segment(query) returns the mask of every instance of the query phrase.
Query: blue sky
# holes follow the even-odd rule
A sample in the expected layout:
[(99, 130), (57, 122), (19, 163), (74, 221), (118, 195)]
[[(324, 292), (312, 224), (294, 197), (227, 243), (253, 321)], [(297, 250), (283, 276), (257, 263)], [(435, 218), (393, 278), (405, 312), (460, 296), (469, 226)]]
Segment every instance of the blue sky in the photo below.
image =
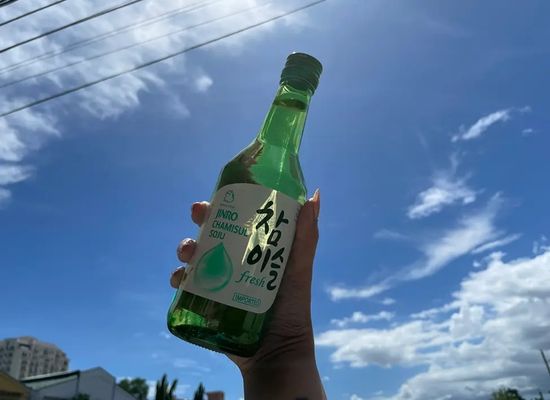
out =
[[(330, 0), (307, 11), (161, 64), (0, 120), (0, 318), (0, 338), (29, 334), (58, 345), (69, 355), (71, 369), (101, 366), (117, 377), (140, 376), (154, 381), (164, 372), (181, 381), (181, 396), (189, 396), (200, 381), (209, 389), (224, 389), (229, 400), (242, 397), (241, 379), (235, 367), (223, 357), (189, 345), (166, 334), (165, 315), (173, 294), (168, 284), (169, 272), (178, 265), (174, 252), (179, 239), (198, 233), (188, 217), (191, 202), (209, 198), (221, 166), (253, 138), (272, 100), (284, 60), (291, 51), (306, 51), (320, 59), (325, 67), (319, 88), (313, 99), (300, 154), (309, 192), (319, 187), (322, 193), (321, 236), (315, 266), (313, 310), (318, 362), (329, 398), (346, 400), (419, 399), (484, 399), (500, 385), (514, 386), (527, 395), (550, 387), (537, 349), (550, 350), (550, 270), (548, 158), (550, 119), (548, 2), (403, 2)], [(101, 60), (0, 91), (1, 109), (89, 80), (244, 26), (306, 2), (285, 1)], [(242, 8), (255, 2), (228, 1), (161, 24), (0, 76), (3, 82), (111, 48)], [(145, 4), (1, 55), (0, 69), (36, 54), (187, 3)], [(79, 4), (67, 3), (0, 29), (0, 47), (106, 6), (106, 0)], [(0, 9), (1, 21), (30, 7), (22, 2)]]

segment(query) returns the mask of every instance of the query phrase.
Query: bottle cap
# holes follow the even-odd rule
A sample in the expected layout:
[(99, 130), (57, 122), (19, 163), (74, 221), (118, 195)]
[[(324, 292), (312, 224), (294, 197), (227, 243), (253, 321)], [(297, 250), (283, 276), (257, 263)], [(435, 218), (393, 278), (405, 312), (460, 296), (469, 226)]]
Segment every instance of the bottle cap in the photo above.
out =
[(294, 52), (287, 57), (286, 63), (281, 75), (280, 84), (286, 83), (300, 90), (310, 90), (313, 95), (318, 85), (320, 76), (323, 68), (321, 63), (315, 58), (307, 54)]

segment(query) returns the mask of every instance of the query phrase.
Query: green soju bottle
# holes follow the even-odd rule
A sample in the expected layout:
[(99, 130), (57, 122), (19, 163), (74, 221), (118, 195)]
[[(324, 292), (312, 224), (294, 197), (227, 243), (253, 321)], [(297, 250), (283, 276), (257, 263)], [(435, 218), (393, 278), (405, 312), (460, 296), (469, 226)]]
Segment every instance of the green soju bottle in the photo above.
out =
[(209, 215), (201, 229), (195, 254), (187, 267), (186, 274), (168, 312), (168, 328), (177, 337), (212, 350), (243, 356), (252, 356), (259, 347), (284, 271), (291, 249), (297, 215), (306, 198), (306, 190), (298, 156), (301, 139), (311, 98), (318, 84), (322, 66), (318, 60), (304, 53), (293, 53), (288, 57), (281, 75), (280, 84), (273, 103), (257, 136), (251, 144), (243, 150), (222, 169), (212, 200)]

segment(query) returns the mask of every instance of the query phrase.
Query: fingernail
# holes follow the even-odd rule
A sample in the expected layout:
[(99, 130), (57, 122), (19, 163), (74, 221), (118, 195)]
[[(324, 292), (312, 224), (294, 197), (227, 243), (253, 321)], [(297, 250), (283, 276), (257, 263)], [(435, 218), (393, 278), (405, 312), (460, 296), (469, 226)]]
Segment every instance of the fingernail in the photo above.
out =
[(182, 255), (184, 250), (191, 244), (191, 239), (186, 239), (181, 242), (180, 243), (177, 248), (177, 254), (178, 258)]
[(316, 221), (319, 217), (320, 209), (320, 189), (316, 189), (316, 191), (315, 191), (312, 199), (314, 210), (314, 215)]
[(191, 212), (194, 213), (196, 212), (198, 207), (199, 207), (200, 203), (196, 202), (194, 203), (193, 203), (191, 208)]

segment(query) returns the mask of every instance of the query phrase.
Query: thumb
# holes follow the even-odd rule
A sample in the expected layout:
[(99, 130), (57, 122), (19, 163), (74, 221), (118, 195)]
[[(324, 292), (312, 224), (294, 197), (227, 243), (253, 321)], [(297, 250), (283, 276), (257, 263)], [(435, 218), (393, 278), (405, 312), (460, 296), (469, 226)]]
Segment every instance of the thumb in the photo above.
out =
[(284, 281), (291, 282), (293, 287), (309, 294), (311, 286), (313, 262), (319, 235), (317, 221), (320, 209), (320, 193), (317, 189), (312, 198), (306, 202), (300, 211), (297, 222), (294, 240), (284, 277)]
[(312, 264), (317, 244), (319, 234), (317, 221), (319, 216), (320, 208), (320, 192), (318, 188), (314, 193), (313, 197), (306, 202), (300, 211), (296, 226), (295, 237), (293, 245), (293, 254), (291, 254), (291, 258), (296, 257), (294, 261), (303, 264), (307, 263)]

